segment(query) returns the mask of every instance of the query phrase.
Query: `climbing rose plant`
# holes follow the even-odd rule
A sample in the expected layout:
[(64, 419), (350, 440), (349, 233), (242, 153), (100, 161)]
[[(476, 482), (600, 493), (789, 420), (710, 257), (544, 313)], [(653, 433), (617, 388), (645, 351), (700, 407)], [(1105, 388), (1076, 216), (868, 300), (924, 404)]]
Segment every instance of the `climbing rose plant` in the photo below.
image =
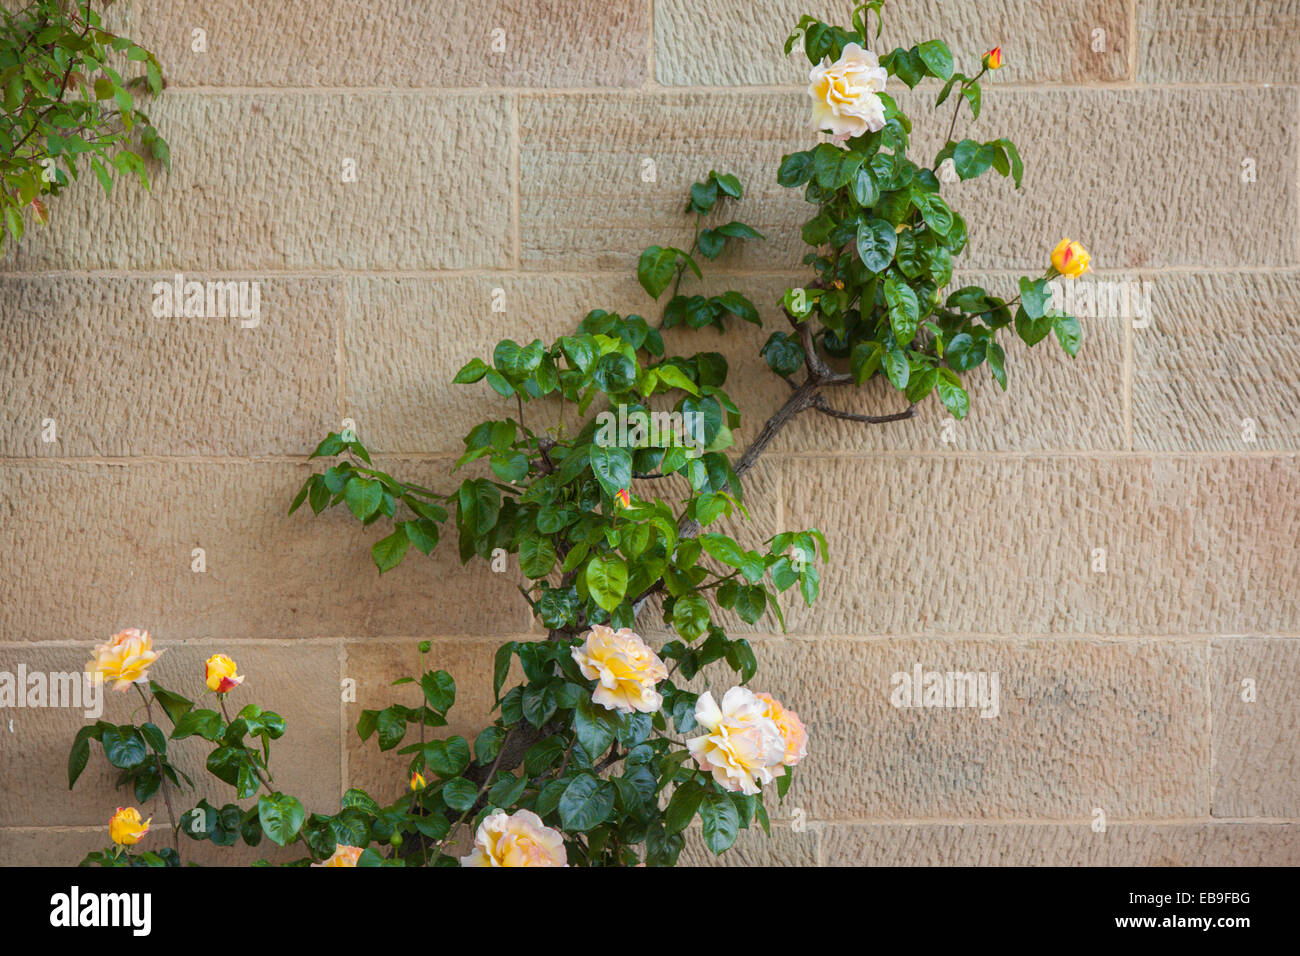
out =
[[(502, 644), (492, 663), (496, 718), (475, 737), (430, 737), (456, 701), (453, 677), (423, 664), (431, 642), (419, 644), (419, 674), (396, 682), (419, 685), (421, 703), (360, 712), (358, 735), (408, 758), (406, 796), (386, 806), (361, 790), (348, 790), (337, 814), (312, 813), (272, 785), (269, 745), (285, 732), (282, 718), (249, 703), (232, 719), (225, 698), (247, 692), (231, 658), (214, 654), (203, 675), (219, 706), (206, 709), (146, 678), (156, 658), (146, 634), (126, 632), (100, 648), (92, 670), (143, 696), (149, 721), (140, 727), (99, 723), (81, 731), (70, 759), (70, 784), (80, 774), (95, 739), (140, 802), (184, 777), (168, 762), (168, 743), (197, 736), (212, 745), (206, 768), (255, 807), (201, 801), (172, 825), (173, 848), (132, 853), (150, 827), (134, 808), (119, 809), (109, 830), (116, 846), (88, 859), (111, 865), (168, 865), (179, 861), (178, 833), (219, 845), (300, 842), (311, 865), (673, 865), (697, 816), (704, 845), (721, 854), (751, 825), (769, 830), (769, 804), (785, 797), (795, 769), (815, 747), (792, 705), (763, 692), (754, 647), (726, 633), (727, 620), (783, 622), (782, 599), (816, 601), (828, 544), (819, 529), (786, 530), (760, 543), (741, 543), (730, 530), (747, 514), (741, 480), (786, 422), (805, 412), (875, 425), (909, 418), (930, 392), (958, 419), (970, 409), (964, 378), (982, 365), (1006, 389), (1005, 329), (1032, 347), (1052, 332), (1071, 357), (1081, 344), (1078, 320), (1050, 308), (1047, 282), (1087, 271), (1087, 251), (1065, 238), (1009, 300), (972, 285), (943, 294), (968, 243), (966, 223), (941, 197), (942, 167), (967, 180), (993, 169), (1020, 187), (1022, 160), (1010, 140), (952, 139), (963, 108), (979, 118), (982, 78), (1002, 65), (1000, 48), (988, 51), (974, 75), (957, 72), (950, 49), (938, 39), (876, 55), (882, 0), (857, 6), (849, 29), (802, 17), (785, 48), (801, 43), (810, 63), (811, 129), (831, 138), (783, 158), (776, 177), (814, 207), (802, 231), (812, 276), (778, 303), (787, 328), (772, 332), (761, 353), (789, 395), (734, 463), (728, 454), (742, 413), (727, 393), (728, 363), (717, 351), (677, 355), (668, 346), (674, 328), (760, 323), (758, 308), (738, 290), (707, 296), (682, 287), (730, 244), (764, 238), (728, 212), (744, 193), (737, 177), (714, 171), (691, 187), (685, 210), (695, 224), (692, 247), (652, 246), (640, 255), (637, 272), (658, 319), (594, 310), (557, 342), (501, 340), (489, 359), (471, 358), (454, 381), (502, 396), (510, 413), (471, 428), (454, 470), (472, 469), (456, 488), (441, 492), (385, 473), (353, 432), (330, 433), (311, 456), (334, 462), (306, 480), (289, 509), (345, 507), (359, 521), (388, 528), (371, 549), (381, 574), (415, 550), (428, 555), (451, 530), (462, 563), (513, 554), (527, 583), (519, 588), (548, 639)], [(907, 158), (912, 124), (888, 91), (930, 77), (942, 82), (935, 109), (957, 93), (946, 143), (928, 168)], [(872, 417), (838, 409), (828, 396), (863, 387), (893, 388), (907, 404), (896, 413)], [(656, 650), (635, 632), (641, 613), (652, 606), (675, 635)], [(168, 737), (152, 719), (154, 702), (174, 725)], [(469, 853), (454, 857), (447, 845), (462, 836)]]
[(149, 164), (155, 161), (170, 169), (169, 146), (137, 104), (137, 96), (161, 93), (164, 82), (156, 56), (129, 39), (105, 29), (101, 14), (113, 0), (37, 0), (20, 8), (0, 10), (0, 216), (0, 250), (8, 237), (17, 243), (30, 220), (44, 226), (50, 217), (48, 202), (89, 169), (108, 195), (118, 175), (135, 176), (149, 188)]

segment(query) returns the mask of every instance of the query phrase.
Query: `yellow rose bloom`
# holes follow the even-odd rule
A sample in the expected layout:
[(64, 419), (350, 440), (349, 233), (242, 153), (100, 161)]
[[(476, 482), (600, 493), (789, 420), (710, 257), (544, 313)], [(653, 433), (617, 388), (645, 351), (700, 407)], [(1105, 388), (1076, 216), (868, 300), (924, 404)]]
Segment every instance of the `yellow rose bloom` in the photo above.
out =
[(795, 712), (786, 708), (782, 703), (766, 693), (757, 692), (754, 696), (765, 703), (766, 707), (765, 715), (775, 723), (785, 742), (785, 751), (782, 763), (786, 766), (795, 766), (807, 755), (807, 735), (805, 726)]
[(663, 662), (638, 635), (626, 628), (616, 630), (604, 625), (593, 625), (581, 646), (572, 648), (571, 655), (586, 678), (597, 682), (592, 701), (608, 709), (628, 713), (653, 713), (661, 707), (664, 698), (655, 690), (656, 683), (669, 677)]
[(427, 787), (427, 780), (417, 771), (413, 773), (410, 783), (410, 787), (411, 791), (416, 792), (423, 790)]
[(522, 808), (510, 816), (501, 810), (486, 817), (477, 829), (473, 850), (459, 861), (466, 867), (564, 867), (568, 865), (562, 836), (557, 830), (545, 826), (536, 814)]
[(205, 662), (205, 681), (208, 688), (213, 691), (222, 694), (227, 693), (243, 682), (244, 678), (236, 673), (237, 668), (235, 662), (229, 657), (223, 654), (215, 654)]
[(151, 819), (141, 822), (140, 812), (134, 807), (118, 807), (109, 824), (110, 838), (118, 845), (129, 846), (137, 844), (149, 831)]
[(1000, 68), (1002, 64), (1002, 54), (999, 46), (992, 49), (985, 54), (983, 58), (984, 65), (990, 70), (996, 70)]
[(712, 775), (717, 783), (728, 791), (754, 795), (760, 793), (760, 785), (771, 782), (785, 773), (784, 764), (788, 746), (779, 726), (768, 716), (769, 704), (747, 689), (738, 686), (726, 691), (720, 706), (709, 691), (698, 697), (695, 712), (696, 721), (708, 732), (705, 736), (686, 741), (687, 747), (700, 769)]
[(102, 683), (105, 679), (115, 681), (114, 690), (125, 692), (133, 682), (147, 680), (149, 667), (157, 660), (161, 652), (153, 652), (149, 632), (135, 628), (130, 628), (117, 633), (106, 643), (96, 646), (94, 659), (87, 664), (86, 669), (96, 683)]
[(1053, 266), (1059, 274), (1069, 278), (1076, 278), (1090, 270), (1090, 256), (1080, 243), (1064, 238), (1054, 250), (1051, 257)]
[(363, 850), (359, 847), (344, 845), (338, 845), (334, 853), (324, 862), (311, 864), (313, 868), (356, 867), (359, 858)]

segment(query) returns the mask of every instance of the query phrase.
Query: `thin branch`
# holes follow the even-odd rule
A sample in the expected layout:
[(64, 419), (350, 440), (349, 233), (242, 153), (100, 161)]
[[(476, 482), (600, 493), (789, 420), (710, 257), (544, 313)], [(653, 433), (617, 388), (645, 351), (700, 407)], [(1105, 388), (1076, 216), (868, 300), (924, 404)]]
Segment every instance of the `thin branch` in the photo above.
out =
[(819, 394), (812, 401), (811, 406), (814, 410), (834, 418), (868, 424), (885, 424), (910, 419), (915, 416), (915, 404), (910, 404), (907, 409), (901, 412), (878, 416), (864, 415), (848, 412), (833, 408), (828, 404), (823, 396)]

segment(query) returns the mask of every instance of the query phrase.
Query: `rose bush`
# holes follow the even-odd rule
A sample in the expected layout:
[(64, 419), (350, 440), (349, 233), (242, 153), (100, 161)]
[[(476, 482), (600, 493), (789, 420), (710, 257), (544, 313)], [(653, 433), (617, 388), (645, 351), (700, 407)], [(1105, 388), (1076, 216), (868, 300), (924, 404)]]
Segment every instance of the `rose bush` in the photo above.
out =
[[(1033, 346), (1052, 333), (1071, 357), (1082, 339), (1078, 320), (1050, 307), (1047, 281), (1087, 270), (1088, 253), (1067, 238), (1009, 299), (972, 285), (945, 293), (968, 242), (967, 223), (943, 198), (938, 169), (948, 163), (962, 180), (993, 170), (1021, 185), (1022, 160), (1010, 139), (952, 138), (963, 110), (980, 117), (982, 77), (1002, 64), (999, 47), (985, 54), (975, 75), (960, 73), (946, 44), (938, 39), (876, 55), (882, 0), (859, 4), (847, 29), (804, 16), (788, 40), (808, 56), (812, 127), (833, 138), (782, 158), (777, 181), (801, 191), (813, 210), (802, 231), (812, 276), (775, 303), (785, 327), (772, 332), (760, 352), (788, 398), (734, 461), (728, 454), (742, 413), (727, 391), (728, 363), (721, 353), (674, 354), (671, 330), (760, 322), (758, 308), (738, 290), (706, 296), (685, 285), (729, 245), (763, 237), (728, 214), (744, 192), (737, 177), (715, 171), (691, 187), (685, 210), (695, 227), (691, 247), (650, 246), (638, 258), (637, 279), (656, 305), (657, 321), (595, 309), (556, 342), (502, 340), (488, 359), (471, 358), (454, 380), (505, 398), (508, 414), (471, 428), (454, 470), (472, 470), (454, 489), (438, 490), (385, 473), (352, 431), (328, 434), (310, 457), (332, 462), (306, 480), (288, 510), (343, 508), (364, 525), (385, 526), (370, 552), (381, 574), (415, 551), (430, 554), (451, 531), (461, 562), (513, 555), (524, 582), (519, 589), (548, 638), (504, 643), (492, 661), (495, 719), (471, 740), (458, 735), (429, 739), (456, 701), (452, 675), (423, 665), (431, 643), (420, 644), (418, 674), (397, 681), (419, 689), (419, 702), (361, 711), (357, 733), (408, 759), (388, 805), (357, 789), (346, 792), (337, 813), (312, 812), (272, 785), (269, 747), (285, 732), (282, 718), (250, 703), (231, 718), (225, 696), (249, 691), (229, 657), (210, 657), (203, 678), (218, 707), (204, 708), (146, 678), (152, 649), (128, 641), (99, 655), (101, 672), (141, 691), (149, 721), (140, 727), (99, 723), (80, 732), (69, 760), (70, 784), (84, 767), (94, 739), (140, 801), (190, 783), (169, 763), (168, 746), (197, 737), (212, 745), (206, 769), (255, 806), (198, 804), (171, 823), (172, 833), (219, 844), (300, 843), (311, 865), (673, 865), (694, 819), (709, 850), (723, 853), (751, 824), (769, 830), (769, 802), (785, 797), (796, 766), (816, 749), (797, 713), (767, 692), (752, 690), (759, 664), (749, 641), (727, 635), (728, 620), (784, 626), (783, 598), (816, 601), (828, 544), (819, 529), (786, 530), (762, 542), (742, 542), (729, 532), (747, 514), (742, 479), (786, 423), (804, 413), (874, 425), (907, 419), (931, 392), (958, 419), (970, 410), (964, 378), (983, 365), (1004, 390), (1009, 380), (1001, 333)], [(940, 82), (936, 110), (958, 91), (945, 143), (928, 167), (908, 158), (912, 122), (889, 93), (899, 82), (912, 89), (928, 76)], [(859, 387), (893, 389), (907, 402), (898, 412), (872, 417), (836, 408), (829, 397)], [(114, 865), (166, 865), (179, 860), (179, 843), (166, 851), (96, 853), (90, 860)], [(636, 633), (637, 620), (653, 607), (674, 636), (655, 649)], [(155, 702), (174, 725), (169, 737), (152, 721)], [(473, 834), (472, 850), (458, 858), (448, 845)]]

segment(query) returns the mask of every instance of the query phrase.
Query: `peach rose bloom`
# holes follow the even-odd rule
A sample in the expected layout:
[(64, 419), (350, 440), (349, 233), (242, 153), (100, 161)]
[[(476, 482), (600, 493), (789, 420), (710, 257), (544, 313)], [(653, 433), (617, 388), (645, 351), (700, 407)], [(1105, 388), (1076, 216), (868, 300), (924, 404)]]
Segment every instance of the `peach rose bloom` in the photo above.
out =
[(766, 693), (756, 692), (754, 696), (767, 704), (766, 716), (774, 722), (780, 731), (785, 742), (785, 751), (783, 762), (784, 766), (796, 766), (807, 754), (807, 734), (804, 724), (795, 712), (784, 707), (782, 703)]
[(500, 810), (483, 819), (477, 830), (473, 850), (459, 861), (463, 867), (564, 867), (568, 865), (562, 836), (559, 831), (544, 825), (539, 816), (529, 810), (521, 809), (510, 815)]
[(814, 103), (810, 129), (830, 132), (839, 141), (881, 129), (885, 126), (884, 104), (877, 94), (884, 92), (888, 74), (879, 64), (876, 55), (855, 43), (844, 46), (840, 59), (832, 64), (823, 63), (811, 69), (808, 93)]
[(340, 867), (356, 867), (359, 858), (363, 851), (360, 847), (344, 845), (337, 845), (334, 853), (324, 862), (311, 864), (313, 868)]
[(593, 693), (593, 701), (608, 709), (630, 714), (634, 712), (653, 713), (662, 706), (663, 698), (655, 689), (657, 682), (668, 677), (667, 669), (663, 662), (639, 636), (626, 627), (616, 631), (605, 625), (594, 625), (586, 635), (583, 645), (572, 648), (572, 656), (585, 678), (599, 682)]
[(786, 752), (786, 742), (779, 727), (768, 715), (768, 705), (749, 690), (739, 686), (728, 689), (719, 707), (709, 691), (698, 698), (695, 710), (696, 721), (709, 733), (688, 741), (686, 746), (702, 771), (712, 774), (715, 781), (726, 790), (751, 795), (759, 793), (761, 784), (769, 783), (785, 773), (783, 763)]
[(98, 645), (95, 649), (95, 657), (87, 664), (86, 670), (97, 684), (107, 679), (115, 681), (114, 690), (125, 692), (133, 682), (147, 680), (149, 669), (162, 653), (153, 651), (151, 638), (148, 632), (137, 628), (130, 628), (117, 633), (106, 643)]

